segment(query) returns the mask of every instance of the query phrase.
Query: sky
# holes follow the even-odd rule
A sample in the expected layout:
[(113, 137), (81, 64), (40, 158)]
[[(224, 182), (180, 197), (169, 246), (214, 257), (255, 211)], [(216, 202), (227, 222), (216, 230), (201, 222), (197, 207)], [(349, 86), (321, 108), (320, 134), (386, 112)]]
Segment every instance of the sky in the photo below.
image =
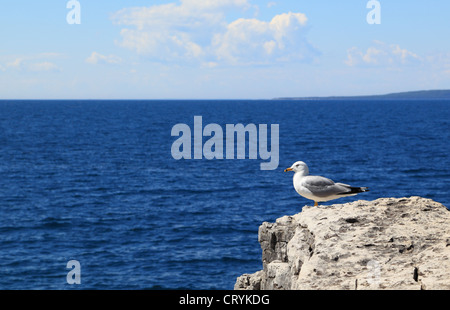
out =
[[(281, 0), (180, 0), (165, 1), (153, 0), (78, 0), (81, 14), (75, 15), (69, 0), (2, 1), (0, 12), (0, 99), (267, 99), (282, 97), (385, 94), (395, 92), (436, 89), (450, 89), (450, 1), (425, 0), (380, 0), (380, 24), (369, 24), (367, 18), (375, 7), (368, 5), (368, 0), (325, 1)], [(79, 16), (80, 24), (67, 22)]]

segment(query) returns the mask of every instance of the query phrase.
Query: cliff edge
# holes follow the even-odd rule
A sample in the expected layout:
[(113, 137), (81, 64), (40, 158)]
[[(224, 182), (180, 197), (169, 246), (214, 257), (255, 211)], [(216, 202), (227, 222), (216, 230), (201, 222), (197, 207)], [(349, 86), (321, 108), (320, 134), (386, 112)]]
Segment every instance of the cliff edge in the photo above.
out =
[(351, 203), (314, 207), (305, 206), (300, 213), (293, 216), (284, 216), (271, 223), (264, 222), (259, 228), (258, 239), (262, 248), (263, 270), (238, 277), (234, 290), (244, 290), (349, 289), (450, 289), (450, 211), (443, 205), (432, 200), (418, 197), (408, 198), (383, 198), (372, 201), (356, 201)]

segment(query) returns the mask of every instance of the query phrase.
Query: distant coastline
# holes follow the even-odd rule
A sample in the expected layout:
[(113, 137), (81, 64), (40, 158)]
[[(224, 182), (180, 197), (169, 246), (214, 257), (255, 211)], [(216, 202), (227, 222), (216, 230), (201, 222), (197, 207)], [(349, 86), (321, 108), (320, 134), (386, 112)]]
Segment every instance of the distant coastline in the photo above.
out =
[(394, 93), (379, 95), (352, 96), (339, 96), (317, 97), (283, 97), (275, 98), (272, 100), (380, 100), (421, 100), (425, 99), (432, 100), (450, 100), (450, 90), (424, 90), (420, 91), (414, 91)]

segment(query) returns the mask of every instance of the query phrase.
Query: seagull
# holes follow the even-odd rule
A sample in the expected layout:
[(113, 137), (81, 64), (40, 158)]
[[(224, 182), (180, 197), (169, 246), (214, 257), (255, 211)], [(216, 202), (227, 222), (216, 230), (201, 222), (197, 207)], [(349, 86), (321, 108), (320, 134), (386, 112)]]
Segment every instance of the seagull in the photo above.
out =
[(368, 187), (353, 187), (349, 185), (341, 183), (337, 183), (327, 178), (320, 176), (315, 176), (309, 175), (309, 170), (307, 165), (301, 161), (296, 162), (290, 167), (284, 170), (284, 172), (294, 171), (293, 184), (297, 193), (302, 196), (315, 202), (314, 206), (318, 206), (318, 202), (323, 202), (349, 196), (354, 196), (360, 193), (369, 191)]

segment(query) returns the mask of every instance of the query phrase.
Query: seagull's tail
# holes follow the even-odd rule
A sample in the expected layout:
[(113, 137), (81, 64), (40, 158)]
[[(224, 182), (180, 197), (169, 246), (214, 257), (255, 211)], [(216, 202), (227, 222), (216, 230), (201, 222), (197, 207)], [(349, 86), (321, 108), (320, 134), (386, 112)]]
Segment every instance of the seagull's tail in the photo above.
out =
[(349, 193), (356, 193), (365, 192), (369, 191), (368, 187), (350, 187), (351, 192)]
[(348, 188), (350, 191), (337, 194), (339, 195), (356, 195), (358, 193), (370, 191), (368, 187), (353, 187), (349, 186)]

